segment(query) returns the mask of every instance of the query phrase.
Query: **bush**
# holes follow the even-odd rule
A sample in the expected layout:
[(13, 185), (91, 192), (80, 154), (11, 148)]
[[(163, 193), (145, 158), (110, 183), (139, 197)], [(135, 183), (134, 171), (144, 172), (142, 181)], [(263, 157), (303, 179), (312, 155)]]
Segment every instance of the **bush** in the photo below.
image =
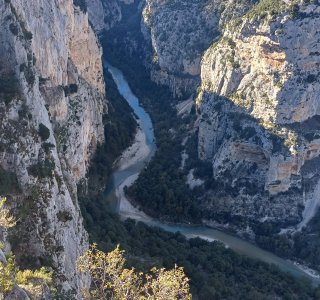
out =
[(191, 300), (189, 280), (185, 275), (183, 269), (176, 266), (171, 270), (168, 271), (163, 268), (160, 269), (154, 268), (147, 274), (140, 272), (136, 272), (134, 268), (129, 269), (125, 268), (126, 262), (123, 251), (119, 250), (119, 245), (114, 251), (107, 253), (99, 251), (94, 244), (90, 249), (85, 252), (78, 260), (78, 267), (81, 272), (91, 275), (94, 284), (92, 290), (86, 291), (85, 295), (91, 298), (90, 295), (95, 299), (172, 299)]
[(1, 262), (0, 263), (0, 296), (2, 292), (3, 293), (7, 293), (10, 292), (13, 288), (15, 284), (15, 281), (14, 281), (16, 274), (17, 271), (14, 262), (14, 258), (11, 254), (9, 258), (8, 257), (7, 263)]
[(76, 84), (70, 84), (69, 86), (65, 86), (63, 87), (64, 91), (66, 97), (71, 94), (77, 93), (78, 91), (78, 85)]
[(59, 221), (64, 223), (72, 220), (73, 218), (70, 212), (66, 211), (61, 211), (57, 213), (57, 217)]
[(10, 194), (16, 191), (19, 191), (19, 186), (18, 181), (16, 176), (13, 172), (9, 172), (0, 167), (0, 195), (3, 195)]
[(10, 73), (10, 74), (1, 75), (0, 78), (0, 96), (2, 96), (6, 104), (8, 104), (18, 95), (19, 89), (18, 80), (15, 74), (14, 73)]
[(45, 141), (50, 137), (50, 131), (44, 124), (40, 123), (39, 128), (39, 134), (42, 140)]
[(55, 165), (54, 161), (48, 160), (43, 161), (45, 162), (38, 163), (29, 167), (28, 170), (28, 171), (33, 177), (42, 178), (52, 177), (55, 166)]
[(9, 28), (13, 35), (17, 36), (18, 34), (18, 29), (17, 25), (16, 25), (12, 23), (9, 25)]
[(43, 143), (43, 146), (42, 144), (44, 151), (45, 149), (46, 154), (49, 154), (51, 150), (51, 149), (55, 148), (55, 145), (51, 143)]

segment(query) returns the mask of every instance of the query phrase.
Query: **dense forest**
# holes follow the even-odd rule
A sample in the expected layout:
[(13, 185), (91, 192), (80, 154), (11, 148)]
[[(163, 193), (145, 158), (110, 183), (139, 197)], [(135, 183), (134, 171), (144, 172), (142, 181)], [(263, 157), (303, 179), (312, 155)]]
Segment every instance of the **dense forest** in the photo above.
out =
[[(140, 55), (144, 52), (142, 48), (145, 42), (140, 31), (140, 13), (136, 3), (132, 5), (123, 7), (124, 18), (121, 23), (108, 33), (102, 42), (111, 62), (124, 71), (133, 91), (137, 95), (153, 119), (158, 150), (155, 156), (147, 168), (143, 170), (135, 184), (126, 191), (133, 202), (138, 200), (142, 207), (149, 215), (171, 221), (190, 221), (194, 223), (200, 223), (202, 218), (214, 219), (221, 223), (231, 223), (238, 227), (246, 227), (248, 223), (240, 218), (233, 219), (227, 214), (206, 215), (206, 211), (200, 209), (198, 197), (204, 194), (203, 189), (217, 190), (226, 183), (215, 181), (212, 175), (212, 167), (210, 163), (199, 161), (197, 151), (197, 133), (190, 134), (196, 116), (194, 108), (189, 118), (178, 118), (174, 106), (179, 99), (175, 99), (166, 87), (157, 85), (151, 81), (143, 64), (144, 58)], [(267, 223), (260, 223), (253, 220), (249, 223), (256, 236), (255, 241), (259, 246), (285, 258), (294, 259), (302, 263), (306, 263), (314, 269), (320, 270), (320, 224), (319, 219), (316, 215), (307, 227), (300, 232), (292, 234), (288, 233), (279, 235), (281, 229), (279, 224)], [(194, 175), (204, 180), (204, 185), (191, 191), (186, 184), (187, 170), (195, 169)], [(188, 139), (184, 148), (189, 156), (187, 160), (185, 169), (181, 169), (181, 153), (183, 149), (182, 142), (186, 137)], [(136, 47), (130, 46), (130, 40), (140, 41)]]
[[(268, 299), (280, 298), (285, 299), (320, 299), (320, 291), (312, 288), (309, 281), (305, 279), (298, 280), (287, 274), (282, 273), (277, 267), (243, 256), (239, 255), (217, 242), (210, 243), (200, 239), (187, 240), (181, 233), (174, 234), (130, 220), (123, 222), (116, 216), (110, 213), (103, 194), (96, 194), (90, 193), (85, 197), (81, 197), (81, 207), (85, 220), (85, 224), (90, 236), (91, 242), (97, 243), (100, 249), (106, 251), (113, 250), (118, 243), (126, 252), (127, 266), (134, 266), (137, 270), (146, 271), (153, 266), (171, 268), (176, 264), (184, 268), (187, 276), (191, 279), (190, 283), (193, 296), (200, 299)], [(194, 204), (195, 196), (188, 188), (184, 181), (186, 174), (180, 169), (181, 159), (181, 142), (187, 131), (183, 130), (191, 120), (176, 119), (176, 111), (171, 104), (174, 100), (168, 90), (152, 83), (140, 63), (135, 60), (127, 61), (124, 53), (118, 53), (124, 51), (124, 47), (118, 48), (105, 44), (104, 46), (111, 58), (110, 62), (124, 71), (134, 92), (141, 100), (151, 115), (154, 125), (158, 150), (149, 166), (144, 170), (136, 184), (127, 191), (133, 199), (136, 193), (140, 193), (139, 198), (149, 213), (156, 216), (168, 215), (168, 209), (172, 210), (171, 216), (176, 215), (175, 220), (191, 219), (195, 222), (199, 221), (201, 216)], [(90, 176), (95, 176), (96, 172), (103, 178), (105, 172), (110, 175), (110, 169), (97, 168), (94, 163), (90, 171)], [(187, 148), (193, 152), (196, 145), (195, 136), (190, 136)], [(206, 165), (201, 165), (198, 172), (205, 176), (210, 172)], [(103, 161), (104, 157), (109, 151), (113, 153), (113, 158), (121, 152), (114, 152), (110, 150), (103, 152), (99, 161)], [(109, 101), (113, 102), (112, 96), (120, 99), (115, 90)], [(193, 165), (197, 163), (193, 157), (188, 163)], [(114, 112), (108, 114), (111, 119)], [(175, 133), (172, 128), (180, 131)]]
[(174, 234), (166, 232), (158, 228), (152, 228), (142, 223), (129, 220), (123, 222), (116, 216), (109, 213), (103, 196), (90, 200), (90, 206), (82, 205), (82, 210), (85, 217), (86, 227), (90, 234), (91, 242), (97, 242), (100, 250), (109, 251), (114, 249), (116, 245), (120, 244), (122, 249), (126, 250), (126, 255), (128, 266), (134, 266), (137, 270), (146, 271), (153, 266), (169, 268), (173, 268), (175, 264), (184, 268), (186, 275), (191, 279), (190, 284), (193, 297), (206, 300), (211, 299), (273, 299), (277, 298), (288, 299), (320, 299), (320, 289), (313, 289), (309, 281), (305, 279), (297, 279), (282, 272), (275, 266), (237, 254), (218, 242), (209, 243), (198, 238), (189, 240), (179, 233)]

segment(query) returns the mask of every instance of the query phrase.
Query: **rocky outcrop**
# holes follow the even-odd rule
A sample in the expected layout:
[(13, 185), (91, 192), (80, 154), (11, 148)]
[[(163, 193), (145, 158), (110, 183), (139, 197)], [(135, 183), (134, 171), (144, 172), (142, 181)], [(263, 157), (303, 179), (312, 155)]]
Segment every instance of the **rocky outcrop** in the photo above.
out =
[(200, 80), (200, 61), (203, 53), (220, 34), (221, 29), (228, 20), (234, 15), (241, 14), (250, 7), (250, 1), (241, 2), (232, 0), (226, 1), (217, 0), (203, 1), (178, 0), (172, 1), (147, 0), (143, 13), (143, 17), (142, 30), (146, 39), (151, 43), (152, 47), (151, 77), (154, 82), (168, 85), (177, 96), (193, 93), (199, 84)]
[[(88, 236), (84, 229), (77, 201), (77, 183), (84, 178), (91, 158), (98, 143), (104, 141), (102, 115), (106, 113), (105, 92), (101, 59), (101, 50), (97, 42), (96, 37), (89, 24), (87, 15), (73, 5), (73, 1), (33, 1), (31, 5), (26, 5), (25, 1), (18, 0), (0, 1), (0, 19), (1, 25), (0, 48), (0, 75), (1, 79), (0, 100), (0, 153), (1, 193), (8, 195), (8, 203), (12, 206), (19, 222), (9, 236), (10, 244), (20, 266), (35, 267), (42, 265), (50, 267), (54, 272), (56, 282), (60, 291), (68, 294), (68, 299), (81, 298), (80, 289), (89, 286), (89, 278), (76, 272), (76, 259), (88, 246)], [(2, 180), (10, 175), (10, 182)]]
[[(140, 1), (124, 0), (101, 1), (87, 1), (89, 15), (97, 32), (108, 31), (121, 21), (120, 36), (112, 35), (113, 44), (118, 44), (135, 60), (140, 59), (150, 73), (151, 79), (158, 84), (167, 85), (176, 97), (185, 98), (193, 94), (200, 83), (200, 62), (204, 51), (218, 38), (225, 23), (233, 17), (241, 15), (250, 8), (254, 1), (248, 0), (240, 2), (232, 0), (224, 1), (218, 0), (200, 1), (182, 0), (166, 1), (154, 0)], [(134, 4), (129, 7), (123, 4)]]
[(93, 25), (94, 29), (98, 34), (105, 30), (109, 30), (117, 23), (122, 20), (122, 13), (121, 4), (128, 4), (126, 5), (132, 4), (135, 0), (107, 0), (109, 1), (103, 0), (86, 0), (87, 7), (90, 21)]
[[(207, 50), (202, 60), (201, 67), (202, 86), (197, 101), (201, 114), (199, 134), (199, 156), (204, 160), (212, 161), (215, 179), (234, 189), (234, 196), (225, 195), (227, 204), (219, 208), (240, 216), (284, 223), (296, 223), (301, 220), (302, 212), (308, 210), (308, 206), (317, 207), (320, 197), (314, 193), (315, 187), (320, 178), (318, 172), (304, 167), (308, 161), (316, 159), (319, 155), (319, 93), (318, 69), (320, 62), (318, 50), (319, 33), (316, 29), (319, 25), (320, 7), (316, 4), (308, 4), (293, 6), (280, 1), (276, 15), (267, 14), (259, 15), (259, 11), (255, 8), (243, 17), (228, 23), (222, 38)], [(207, 201), (215, 210), (221, 203), (211, 194)], [(310, 218), (315, 213), (310, 211), (307, 217), (303, 212), (304, 218)]]

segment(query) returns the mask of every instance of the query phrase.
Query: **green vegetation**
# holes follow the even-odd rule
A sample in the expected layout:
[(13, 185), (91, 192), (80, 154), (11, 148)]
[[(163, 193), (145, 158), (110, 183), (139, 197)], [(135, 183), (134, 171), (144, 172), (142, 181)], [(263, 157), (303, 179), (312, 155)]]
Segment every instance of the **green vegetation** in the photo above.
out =
[[(118, 38), (121, 36), (125, 41), (128, 35), (139, 41), (144, 40), (139, 29), (140, 20), (138, 16), (133, 13), (130, 18), (130, 27), (126, 24), (121, 23), (117, 29), (110, 32), (102, 42), (107, 41), (117, 41), (118, 44), (112, 45), (105, 43), (103, 45), (108, 56), (112, 63), (116, 65), (125, 72), (127, 78), (134, 93), (136, 94), (150, 114), (154, 125), (155, 135), (158, 148), (154, 157), (146, 169), (141, 174), (136, 184), (127, 190), (128, 194), (135, 200), (139, 200), (148, 213), (156, 217), (163, 216), (169, 217), (176, 221), (190, 219), (196, 222), (199, 220), (199, 213), (197, 207), (195, 198), (189, 189), (185, 182), (185, 171), (180, 169), (181, 159), (181, 153), (183, 149), (181, 145), (183, 137), (186, 133), (185, 126), (190, 123), (189, 119), (182, 120), (177, 118), (176, 111), (171, 105), (177, 101), (172, 96), (168, 88), (153, 83), (150, 79), (140, 60), (132, 58), (126, 51), (125, 42)], [(139, 57), (139, 53), (133, 53), (134, 57)], [(123, 18), (123, 22), (127, 22), (127, 18)], [(142, 53), (141, 48), (136, 51)]]
[(18, 82), (17, 76), (13, 73), (8, 73), (10, 74), (6, 74), (0, 75), (0, 98), (4, 99), (4, 102), (8, 105), (13, 99), (19, 95), (19, 92), (20, 88)]
[(312, 268), (320, 272), (320, 210), (309, 224), (300, 232), (297, 232), (293, 234), (279, 234), (280, 228), (274, 224), (266, 223), (262, 224), (254, 230), (257, 234), (256, 241), (259, 246), (265, 249), (273, 252), (282, 257), (295, 260), (304, 264), (306, 264)]
[(45, 152), (47, 155), (50, 154), (51, 150), (56, 147), (55, 146), (55, 145), (51, 143), (44, 142), (42, 145), (42, 146), (45, 151)]
[(54, 286), (52, 276), (53, 278), (53, 273), (47, 270), (47, 269), (43, 267), (38, 270), (28, 270), (30, 269), (23, 270), (19, 270), (16, 275), (16, 279), (15, 280), (17, 285), (25, 290), (31, 297), (31, 299), (39, 299), (39, 297), (47, 287), (53, 296), (56, 292)]
[(3, 195), (11, 194), (19, 191), (19, 186), (17, 178), (15, 173), (7, 171), (0, 166), (0, 194)]
[[(304, 14), (300, 12), (299, 4), (302, 2), (298, 0), (292, 0), (287, 3), (287, 1), (281, 0), (261, 0), (244, 16), (251, 19), (258, 17), (263, 19), (269, 16), (273, 17), (284, 12), (288, 12), (292, 18), (303, 18)], [(304, 0), (302, 3), (306, 5), (311, 4), (317, 4), (317, 1), (311, 0)]]
[(63, 87), (65, 95), (66, 96), (73, 94), (78, 92), (78, 85), (76, 84), (70, 84), (69, 86), (65, 86)]
[(21, 64), (20, 67), (20, 72), (23, 72), (25, 77), (28, 84), (32, 86), (35, 82), (35, 75), (33, 69), (33, 64), (32, 60), (33, 59), (29, 60), (27, 64), (25, 63)]
[[(135, 267), (137, 271), (147, 272), (153, 266), (171, 269), (176, 265), (182, 266), (190, 280), (191, 291), (195, 299), (272, 299), (276, 298), (287, 299), (319, 299), (319, 290), (314, 290), (307, 281), (303, 280), (298, 281), (292, 277), (281, 272), (274, 266), (239, 255), (217, 242), (211, 243), (198, 239), (187, 240), (183, 235), (169, 233), (157, 228), (151, 228), (143, 224), (130, 220), (121, 223), (118, 217), (109, 213), (107, 204), (103, 196), (90, 193), (87, 197), (81, 197), (81, 207), (87, 229), (92, 243), (97, 243), (99, 248), (104, 251), (112, 251), (119, 243), (126, 251), (127, 265)], [(157, 215), (156, 209), (163, 209), (155, 204), (159, 202), (166, 206), (164, 213), (168, 213), (170, 208), (181, 219), (191, 215), (192, 195), (185, 185), (183, 180), (184, 172), (179, 170), (180, 162), (181, 141), (185, 125), (184, 120), (177, 120), (175, 111), (171, 105), (174, 101), (168, 90), (152, 83), (138, 59), (139, 54), (133, 53), (135, 60), (131, 59), (125, 49), (130, 49), (127, 42), (125, 46), (121, 44), (104, 45), (112, 64), (121, 68), (125, 73), (135, 94), (139, 97), (150, 113), (153, 120), (157, 142), (158, 150), (153, 160), (143, 173), (133, 189), (140, 185), (141, 191), (149, 194), (138, 195), (151, 202), (148, 207), (151, 212)], [(123, 32), (123, 36), (116, 31), (102, 41), (112, 41), (112, 34), (116, 37), (123, 37), (128, 43), (127, 34), (139, 36), (139, 30), (137, 25), (128, 27), (120, 23), (120, 29), (129, 28), (134, 32)], [(187, 145), (188, 151), (196, 153), (196, 136), (190, 138)], [(205, 164), (197, 171), (204, 176), (212, 171)], [(89, 175), (94, 177), (96, 172), (101, 172), (101, 168), (93, 166)], [(131, 11), (131, 22), (134, 17), (133, 8), (129, 7)], [(188, 164), (196, 163), (195, 157)], [(183, 207), (190, 205), (189, 210)]]
[(78, 268), (81, 272), (90, 274), (93, 282), (92, 287), (89, 291), (84, 290), (84, 295), (86, 299), (96, 299), (105, 300), (109, 299), (144, 300), (150, 299), (165, 300), (172, 299), (191, 300), (191, 296), (189, 289), (188, 279), (185, 275), (182, 268), (173, 267), (174, 269), (167, 271), (161, 267), (161, 269), (153, 268), (147, 275), (140, 272), (136, 272), (134, 268), (129, 269), (125, 267), (126, 261), (124, 254), (118, 247), (110, 253), (105, 253), (98, 250), (95, 244), (81, 256), (78, 261)]
[(263, 18), (267, 16), (268, 14), (272, 16), (273, 16), (282, 12), (285, 11), (288, 6), (287, 5), (284, 1), (280, 0), (261, 0), (247, 13), (246, 17), (250, 18), (259, 17)]
[(12, 22), (9, 26), (9, 28), (13, 35), (14, 34), (16, 37), (18, 35), (19, 31), (17, 25), (16, 25), (13, 23)]
[[(50, 291), (54, 293), (55, 291), (53, 286), (52, 277), (52, 272), (47, 271), (44, 267), (38, 270), (19, 270), (15, 263), (15, 256), (11, 253), (6, 257), (6, 261), (0, 261), (0, 298), (2, 299), (3, 295), (7, 295), (17, 285), (27, 291), (28, 295), (33, 299), (39, 299), (43, 291), (45, 286), (50, 288)], [(7, 229), (15, 226), (16, 223), (14, 219), (10, 214), (8, 209), (4, 208), (4, 204), (6, 203), (6, 198), (0, 198), (0, 229)]]
[(44, 124), (40, 123), (39, 126), (39, 134), (42, 140), (45, 141), (48, 139), (49, 139), (50, 135), (50, 131)]
[(14, 258), (11, 254), (7, 259), (7, 263), (1, 262), (0, 263), (0, 296), (2, 293), (5, 294), (9, 292), (14, 288), (15, 283), (16, 269), (14, 261)]
[(53, 160), (51, 159), (46, 159), (42, 162), (38, 162), (37, 164), (31, 165), (28, 169), (29, 174), (40, 179), (48, 178), (49, 177), (53, 177), (53, 172), (55, 168), (55, 164)]
[(60, 211), (59, 213), (58, 211), (57, 217), (59, 221), (64, 223), (72, 220), (73, 218), (70, 212), (66, 211)]
[(126, 250), (128, 265), (133, 266), (139, 271), (147, 272), (153, 266), (171, 269), (176, 264), (184, 268), (186, 274), (190, 279), (191, 292), (194, 298), (205, 299), (272, 299), (276, 298), (287, 299), (319, 299), (319, 290), (314, 290), (306, 280), (298, 280), (280, 271), (277, 267), (237, 254), (233, 251), (224, 247), (220, 242), (209, 243), (198, 238), (189, 240), (179, 233), (175, 234), (169, 233), (157, 228), (151, 228), (146, 225), (129, 220), (122, 223), (116, 216), (108, 214), (105, 203), (102, 198), (95, 202), (85, 214), (86, 226), (90, 234), (91, 242), (97, 242), (102, 251), (112, 251), (119, 243)]

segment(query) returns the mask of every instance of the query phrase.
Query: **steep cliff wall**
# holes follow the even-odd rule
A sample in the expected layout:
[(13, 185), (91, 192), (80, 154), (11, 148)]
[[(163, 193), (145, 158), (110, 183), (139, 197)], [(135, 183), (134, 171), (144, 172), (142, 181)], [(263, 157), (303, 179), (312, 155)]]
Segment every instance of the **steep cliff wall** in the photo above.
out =
[(75, 260), (88, 246), (88, 238), (83, 226), (77, 202), (77, 184), (85, 175), (90, 160), (98, 142), (103, 142), (103, 127), (102, 116), (106, 111), (104, 83), (100, 49), (95, 35), (89, 25), (88, 18), (80, 9), (74, 6), (72, 0), (62, 1), (37, 0), (28, 5), (22, 0), (0, 1), (0, 20), (1, 24), (0, 47), (0, 172), (1, 194), (8, 195), (9, 201), (19, 221), (8, 239), (18, 261), (21, 266), (35, 267), (45, 265), (54, 269), (55, 279), (62, 291), (70, 293), (69, 298), (80, 297), (80, 288), (88, 286), (88, 277), (76, 274)]
[(146, 40), (150, 41), (152, 48), (152, 58), (151, 77), (155, 82), (168, 85), (177, 96), (182, 96), (194, 92), (200, 81), (200, 61), (203, 53), (220, 34), (221, 30), (226, 22), (235, 16), (240, 15), (250, 7), (252, 1), (247, 0), (243, 1), (236, 1), (232, 0), (224, 1), (219, 0), (201, 1), (192, 1), (188, 0), (172, 1), (147, 0), (144, 8), (143, 15), (142, 29)]
[(100, 33), (105, 30), (109, 30), (117, 23), (122, 19), (122, 12), (121, 8), (122, 4), (132, 4), (135, 0), (86, 0), (86, 3), (88, 11), (90, 21), (94, 28), (95, 32)]
[[(318, 70), (320, 62), (319, 57), (319, 31), (318, 33), (320, 6), (316, 4), (295, 5), (280, 1), (275, 6), (258, 10), (268, 1), (261, 1), (260, 7), (256, 7), (242, 18), (229, 23), (221, 39), (207, 50), (202, 60), (201, 69), (202, 86), (197, 101), (201, 114), (199, 134), (199, 157), (212, 162), (215, 179), (227, 185), (218, 198), (213, 194), (206, 199), (208, 207), (250, 218), (288, 223), (298, 223), (303, 215), (305, 224), (314, 214), (316, 208), (319, 204), (319, 174), (315, 163), (320, 155), (319, 114), (319, 89)], [(226, 190), (233, 190), (233, 195), (228, 194)]]

